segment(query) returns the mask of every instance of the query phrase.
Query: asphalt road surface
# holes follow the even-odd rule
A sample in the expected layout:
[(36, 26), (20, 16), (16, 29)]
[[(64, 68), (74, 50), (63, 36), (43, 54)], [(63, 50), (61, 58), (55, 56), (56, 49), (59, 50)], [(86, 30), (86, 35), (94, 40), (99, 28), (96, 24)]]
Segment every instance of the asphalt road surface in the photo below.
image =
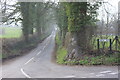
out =
[(28, 54), (24, 56), (13, 59), (10, 60), (4, 63), (0, 66), (0, 69), (2, 66), (2, 78), (118, 78), (118, 67), (116, 66), (67, 66), (59, 65), (51, 61), (52, 57), (52, 55), (55, 45), (55, 31), (53, 31), (51, 35), (41, 43), (39, 44), (37, 48), (32, 51)]

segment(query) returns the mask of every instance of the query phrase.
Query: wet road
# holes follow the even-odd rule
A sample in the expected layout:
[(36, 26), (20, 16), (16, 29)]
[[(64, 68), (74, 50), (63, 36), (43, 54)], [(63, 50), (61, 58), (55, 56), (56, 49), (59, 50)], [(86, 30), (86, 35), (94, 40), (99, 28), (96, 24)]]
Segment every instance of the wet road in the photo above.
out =
[(116, 66), (66, 66), (58, 65), (50, 60), (52, 60), (52, 54), (54, 50), (55, 44), (55, 31), (53, 31), (51, 35), (41, 43), (39, 44), (37, 48), (32, 51), (28, 54), (24, 56), (20, 57), (10, 60), (9, 61), (4, 63), (0, 68), (2, 67), (2, 77), (5, 78), (118, 78), (118, 67)]

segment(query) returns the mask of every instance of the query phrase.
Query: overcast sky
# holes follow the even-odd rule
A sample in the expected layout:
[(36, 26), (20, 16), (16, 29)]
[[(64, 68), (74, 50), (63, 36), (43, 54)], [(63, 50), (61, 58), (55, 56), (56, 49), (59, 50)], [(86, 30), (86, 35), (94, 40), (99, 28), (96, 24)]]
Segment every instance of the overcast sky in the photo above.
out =
[(112, 5), (113, 5), (114, 9), (113, 7), (113, 11), (117, 12), (118, 10), (118, 3), (120, 0), (104, 0), (107, 1)]
[[(106, 5), (108, 6), (111, 11), (112, 9), (112, 13), (116, 13), (118, 10), (118, 3), (120, 0), (105, 0), (103, 1), (108, 2), (112, 5), (114, 6)], [(6, 0), (10, 3), (8, 4), (12, 4), (16, 1), (19, 1), (17, 0)], [(35, 0), (30, 0), (32, 1), (33, 1)], [(56, 1), (58, 1), (58, 0), (54, 0)], [(29, 1), (29, 0), (25, 0), (28, 1)], [(44, 0), (46, 1), (48, 0)], [(53, 1), (55, 1), (53, 0), (51, 0)], [(94, 1), (95, 0), (93, 0), (93, 1)]]
[[(111, 15), (116, 14), (117, 16), (118, 10), (118, 3), (120, 0), (104, 0), (104, 1), (109, 3), (110, 4), (105, 4), (105, 7), (107, 10), (107, 12), (108, 10)], [(105, 21), (106, 21), (106, 12), (104, 10), (102, 13), (103, 8), (101, 7), (99, 11), (99, 17), (97, 18), (102, 19), (103, 16)], [(8, 4), (13, 4), (17, 1), (19, 0), (7, 0)], [(30, 0), (32, 1), (33, 1), (35, 0)], [(54, 0), (56, 1), (58, 1), (58, 0)], [(28, 1), (29, 1), (29, 0), (25, 0)], [(51, 0), (53, 1), (55, 1), (53, 0)]]
[[(109, 16), (109, 21), (114, 15), (117, 19), (118, 17), (118, 3), (120, 0), (104, 0), (105, 2), (109, 2), (104, 5), (106, 6), (102, 6), (99, 10), (99, 14), (98, 18), (101, 20), (104, 19), (102, 20), (107, 21), (107, 14), (105, 10), (105, 9), (110, 13)], [(108, 3), (109, 3), (109, 4), (108, 5)]]
[[(115, 12), (116, 13), (118, 11), (118, 3), (120, 0), (104, 0), (105, 2), (109, 2), (110, 4), (114, 6), (107, 5), (112, 11), (113, 14)], [(14, 4), (16, 1), (18, 1), (18, 0), (7, 0), (7, 1), (9, 4)], [(26, 1), (29, 1), (29, 0), (26, 0)], [(55, 0), (55, 1), (58, 1), (58, 0)], [(45, 0), (46, 2), (47, 0)], [(54, 0), (52, 0), (53, 2)], [(32, 1), (32, 0), (31, 0)], [(33, 0), (34, 1), (34, 0)], [(94, 1), (94, 0), (93, 0)]]

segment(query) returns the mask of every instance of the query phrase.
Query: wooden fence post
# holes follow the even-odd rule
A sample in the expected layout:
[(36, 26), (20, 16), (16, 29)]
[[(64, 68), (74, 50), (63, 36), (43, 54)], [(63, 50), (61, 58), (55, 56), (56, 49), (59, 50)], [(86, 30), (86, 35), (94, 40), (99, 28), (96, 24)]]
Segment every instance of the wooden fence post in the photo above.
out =
[(99, 39), (97, 39), (97, 47), (99, 51), (100, 48)]
[(116, 51), (118, 48), (118, 40), (119, 42), (118, 36), (115, 36), (115, 41), (116, 39), (115, 44), (116, 42), (115, 47)]
[(117, 37), (116, 40), (116, 47), (115, 47), (117, 51), (118, 44)]
[(110, 51), (112, 51), (112, 39), (110, 39)]

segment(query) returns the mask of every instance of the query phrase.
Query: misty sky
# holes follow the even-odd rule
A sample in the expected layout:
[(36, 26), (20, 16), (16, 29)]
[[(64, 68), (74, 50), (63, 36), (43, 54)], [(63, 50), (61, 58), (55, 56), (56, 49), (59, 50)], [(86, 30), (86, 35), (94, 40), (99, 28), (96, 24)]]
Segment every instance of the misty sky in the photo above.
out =
[(112, 9), (109, 9), (113, 11), (112, 13), (114, 13), (118, 12), (118, 3), (120, 0), (104, 0), (108, 2), (112, 5), (114, 6), (110, 6), (110, 5), (108, 6)]
[[(108, 8), (109, 10), (110, 8), (111, 13), (117, 13), (118, 11), (118, 3), (120, 0), (104, 0), (105, 2), (109, 2), (111, 5), (106, 4), (106, 5)], [(13, 4), (17, 1), (19, 0), (7, 0), (9, 4)], [(55, 1), (53, 0), (51, 0), (53, 1)], [(26, 1), (27, 1), (28, 0), (26, 0)], [(47, 0), (45, 0), (45, 1), (46, 1)], [(56, 1), (58, 0), (55, 0)], [(112, 5), (114, 6), (111, 6)]]
[[(104, 0), (105, 2), (108, 2), (109, 4), (105, 4), (105, 7), (107, 11), (109, 11), (110, 14), (112, 16), (112, 15), (117, 15), (118, 12), (118, 3), (120, 0)], [(103, 10), (103, 7), (100, 8), (100, 10), (99, 10), (99, 16), (98, 17), (101, 20), (103, 16), (105, 21), (106, 21), (106, 12), (101, 10)], [(8, 4), (14, 4), (15, 2), (19, 0), (7, 0)], [(54, 0), (51, 1), (54, 1)], [(56, 0), (55, 0), (56, 1)]]
[[(104, 4), (101, 8), (100, 7), (99, 14), (98, 18), (101, 20), (103, 19), (106, 23), (107, 18), (107, 14), (105, 10), (106, 9), (109, 13), (109, 19), (114, 16), (117, 18), (118, 18), (118, 3), (120, 0), (104, 0), (105, 2), (109, 2), (105, 4), (105, 7)], [(109, 4), (108, 5), (108, 3), (109, 3)]]

